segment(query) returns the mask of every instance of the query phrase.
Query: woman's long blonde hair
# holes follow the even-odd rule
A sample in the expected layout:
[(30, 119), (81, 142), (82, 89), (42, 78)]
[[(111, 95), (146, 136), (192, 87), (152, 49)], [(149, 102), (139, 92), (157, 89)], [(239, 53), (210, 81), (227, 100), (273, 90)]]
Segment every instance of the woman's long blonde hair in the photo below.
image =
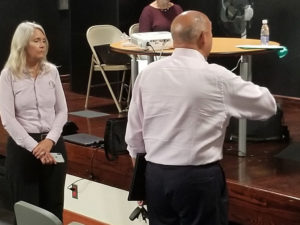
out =
[[(14, 33), (11, 43), (11, 47), (9, 56), (7, 61), (5, 65), (6, 68), (10, 69), (13, 75), (17, 77), (21, 77), (23, 72), (26, 67), (26, 48), (33, 33), (35, 29), (38, 29), (46, 36), (45, 32), (42, 26), (34, 22), (30, 22), (26, 21), (19, 24)], [(40, 63), (47, 62), (47, 60), (46, 56), (48, 52), (49, 44), (47, 38), (46, 39), (46, 51), (45, 56)]]

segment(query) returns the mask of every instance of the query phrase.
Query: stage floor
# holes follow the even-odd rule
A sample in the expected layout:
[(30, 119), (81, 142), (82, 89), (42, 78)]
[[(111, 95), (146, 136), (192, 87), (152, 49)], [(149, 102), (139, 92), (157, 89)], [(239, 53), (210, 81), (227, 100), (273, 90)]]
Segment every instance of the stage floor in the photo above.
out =
[[(287, 125), (290, 133), (290, 143), (282, 143), (274, 141), (259, 143), (247, 143), (247, 157), (239, 157), (237, 153), (237, 143), (233, 142), (224, 143), (224, 158), (221, 163), (224, 169), (226, 175), (230, 198), (230, 220), (237, 223), (245, 225), (264, 224), (293, 225), (300, 224), (300, 143), (300, 103), (300, 99), (280, 96), (276, 96), (277, 101), (281, 104), (284, 114), (283, 123)], [(98, 149), (67, 143), (67, 147), (69, 158), (69, 168), (68, 173), (123, 189), (128, 190), (131, 178), (132, 171), (132, 167), (130, 159), (128, 155), (122, 155), (116, 161), (110, 162), (105, 159), (105, 155), (103, 149)], [(103, 138), (106, 120), (111, 117), (115, 117), (126, 116), (126, 113), (119, 115), (116, 108), (113, 104), (112, 100), (108, 99), (91, 96), (89, 102), (89, 110), (100, 113), (98, 117), (86, 117), (73, 113), (84, 110), (84, 106), (85, 96), (69, 91), (68, 84), (64, 84), (65, 91), (69, 110), (69, 120), (75, 122), (79, 128), (78, 132), (91, 134)], [(292, 153), (289, 152), (287, 158), (278, 158), (274, 156), (290, 145), (293, 145)], [(4, 149), (6, 139), (6, 135), (1, 126), (0, 133), (1, 137), (0, 142), (0, 153), (5, 154)]]
[[(290, 142), (288, 143), (274, 141), (257, 143), (251, 142), (247, 142), (247, 157), (238, 157), (237, 142), (226, 142), (224, 146), (224, 158), (221, 163), (225, 171), (230, 197), (230, 220), (238, 223), (247, 225), (262, 224), (282, 224), (286, 225), (291, 224), (300, 224), (300, 143), (300, 103), (300, 99), (281, 96), (276, 96), (277, 101), (281, 106), (284, 113), (283, 124), (287, 125), (290, 135)], [(102, 136), (104, 133), (105, 122), (110, 117), (125, 116), (119, 114), (110, 100), (106, 100), (99, 98), (91, 97), (89, 109), (99, 112), (108, 113), (108, 116), (89, 119), (70, 115), (70, 119), (79, 124), (80, 131), (90, 133), (94, 135)], [(125, 171), (118, 179), (118, 181), (112, 179), (102, 173), (98, 178), (94, 173), (94, 179), (124, 189), (128, 189), (132, 170), (128, 156), (121, 156), (115, 163), (106, 162), (102, 153), (96, 153), (96, 159), (104, 165), (94, 169), (100, 171), (108, 167), (108, 165), (116, 166), (116, 162)], [(70, 111), (82, 110), (84, 103), (78, 99), (71, 92), (67, 96)], [(283, 157), (279, 158), (275, 156), (289, 146), (293, 151), (289, 151), (286, 158)], [(120, 172), (115, 171), (115, 176), (120, 175)], [(74, 98), (75, 105), (69, 100)], [(78, 98), (83, 98), (79, 94)], [(83, 176), (83, 174), (76, 174)]]

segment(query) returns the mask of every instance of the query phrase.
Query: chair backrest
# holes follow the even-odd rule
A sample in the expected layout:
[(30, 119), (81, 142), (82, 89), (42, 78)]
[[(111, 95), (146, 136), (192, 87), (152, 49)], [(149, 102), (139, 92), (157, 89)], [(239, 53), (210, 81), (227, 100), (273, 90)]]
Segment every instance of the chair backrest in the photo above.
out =
[(62, 223), (55, 215), (50, 212), (46, 210), (31, 204), (23, 201), (18, 201), (20, 202), (15, 203), (14, 207), (16, 219), (18, 225), (62, 225)]
[(129, 36), (134, 33), (138, 33), (139, 31), (139, 23), (134, 23), (136, 24), (131, 25), (129, 29)]
[(98, 58), (94, 47), (97, 46), (104, 45), (108, 45), (114, 42), (117, 42), (121, 40), (121, 38), (122, 32), (116, 27), (112, 25), (95, 25), (90, 27), (89, 27), (86, 33), (87, 40), (95, 58), (95, 59), (99, 65), (100, 63), (100, 62)]
[(120, 41), (121, 39), (122, 32), (116, 27), (112, 25), (95, 25), (90, 27), (89, 27), (86, 33), (86, 35), (88, 42), (90, 46), (95, 46), (100, 45), (111, 44), (111, 43)]

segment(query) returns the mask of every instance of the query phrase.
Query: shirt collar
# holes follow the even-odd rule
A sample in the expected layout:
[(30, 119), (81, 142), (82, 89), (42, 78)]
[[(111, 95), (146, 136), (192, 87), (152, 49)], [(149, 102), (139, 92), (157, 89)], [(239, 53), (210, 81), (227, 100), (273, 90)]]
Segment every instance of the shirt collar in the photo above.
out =
[[(41, 69), (39, 75), (43, 74), (46, 68), (46, 66), (44, 62), (42, 62), (41, 65)], [(23, 72), (26, 77), (31, 77), (31, 76), (27, 68), (24, 68)]]
[(176, 56), (180, 56), (195, 57), (200, 58), (202, 60), (206, 61), (206, 58), (198, 51), (194, 49), (186, 48), (178, 48), (174, 49), (174, 50), (172, 55)]

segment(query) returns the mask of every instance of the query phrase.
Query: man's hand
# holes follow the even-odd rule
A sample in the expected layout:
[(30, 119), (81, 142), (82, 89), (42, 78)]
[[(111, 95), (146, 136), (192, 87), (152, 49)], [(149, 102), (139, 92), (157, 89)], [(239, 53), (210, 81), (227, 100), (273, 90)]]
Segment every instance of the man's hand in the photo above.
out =
[(134, 168), (135, 166), (136, 158), (131, 158), (133, 166)]

